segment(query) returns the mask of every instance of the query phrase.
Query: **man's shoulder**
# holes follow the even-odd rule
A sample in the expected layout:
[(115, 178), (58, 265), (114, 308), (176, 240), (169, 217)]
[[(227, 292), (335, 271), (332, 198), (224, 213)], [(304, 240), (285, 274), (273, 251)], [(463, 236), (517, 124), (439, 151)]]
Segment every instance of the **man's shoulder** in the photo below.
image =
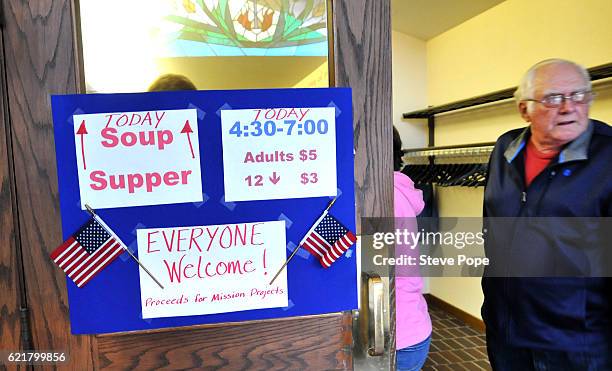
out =
[(519, 128), (508, 131), (503, 134), (496, 140), (495, 146), (496, 148), (505, 150), (510, 144), (512, 142), (516, 139), (524, 132), (526, 128), (522, 127), (523, 128)]
[(611, 126), (604, 122), (598, 120), (592, 119), (591, 120), (594, 124), (593, 128), (593, 132), (595, 135), (599, 135), (607, 137), (612, 137), (612, 126)]

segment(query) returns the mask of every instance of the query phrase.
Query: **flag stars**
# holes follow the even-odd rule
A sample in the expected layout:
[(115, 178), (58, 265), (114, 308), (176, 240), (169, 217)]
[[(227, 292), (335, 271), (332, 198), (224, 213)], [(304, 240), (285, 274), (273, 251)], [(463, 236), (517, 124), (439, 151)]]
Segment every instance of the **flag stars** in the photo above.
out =
[(75, 238), (83, 247), (89, 254), (93, 253), (99, 248), (111, 237), (109, 233), (96, 221), (93, 219), (88, 223), (76, 234)]
[(333, 218), (329, 217), (330, 218), (324, 218), (319, 225), (315, 229), (325, 240), (335, 241), (339, 239), (345, 234), (349, 231), (343, 226), (339, 222)]

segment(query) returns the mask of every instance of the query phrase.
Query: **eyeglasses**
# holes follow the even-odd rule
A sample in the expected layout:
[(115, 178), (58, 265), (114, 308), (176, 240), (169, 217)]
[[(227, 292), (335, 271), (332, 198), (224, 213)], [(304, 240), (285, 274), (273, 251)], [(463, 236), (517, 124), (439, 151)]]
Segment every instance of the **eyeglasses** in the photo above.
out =
[(576, 104), (586, 104), (590, 103), (595, 94), (591, 91), (577, 91), (579, 92), (574, 92), (568, 95), (558, 94), (551, 94), (544, 97), (540, 100), (532, 99), (524, 99), (524, 101), (531, 101), (543, 104), (546, 108), (557, 108), (561, 106), (565, 100), (569, 100)]

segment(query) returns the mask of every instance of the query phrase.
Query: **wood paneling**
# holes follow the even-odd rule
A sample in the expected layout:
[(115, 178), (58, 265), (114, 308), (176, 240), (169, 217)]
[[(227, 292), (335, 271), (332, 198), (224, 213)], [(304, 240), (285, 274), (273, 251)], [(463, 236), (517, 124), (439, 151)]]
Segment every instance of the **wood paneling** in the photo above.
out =
[[(353, 97), (354, 141), (355, 151), (355, 179), (358, 234), (361, 230), (360, 217), (378, 217), (393, 216), (392, 110), (391, 35), (390, 0), (333, 0), (335, 77), (336, 86), (352, 87)], [(393, 369), (395, 362), (395, 297), (394, 273), (392, 269), (389, 273), (389, 298), (390, 328), (388, 350), (388, 366)]]
[(0, 349), (9, 350), (21, 350), (20, 335), (21, 330), (19, 316), (20, 299), (19, 284), (19, 272), (18, 265), (21, 264), (17, 255), (14, 207), (14, 193), (11, 166), (11, 151), (8, 146), (7, 137), (10, 133), (8, 123), (5, 61), (3, 50), (2, 31), (0, 29), (0, 294)]
[(26, 1), (2, 0), (6, 24), (3, 31), (6, 61), (9, 109), (11, 118), (12, 148), (15, 165), (16, 198), (18, 207), (20, 237), (22, 249), (28, 305), (30, 309), (34, 348), (40, 350), (69, 351), (71, 362), (68, 368), (79, 369), (91, 369), (93, 364), (89, 336), (74, 336), (70, 334), (67, 300), (64, 275), (50, 262), (49, 253), (61, 242), (59, 206), (50, 101), (49, 94), (75, 93), (75, 77), (73, 49), (71, 5), (70, 0), (48, 0)]
[(207, 369), (230, 370), (307, 370), (352, 369), (351, 358), (350, 315), (337, 315), (299, 318), (230, 325), (218, 326), (152, 333), (102, 336), (97, 337), (99, 353), (99, 368), (146, 369)]
[(335, 56), (335, 72), (336, 86), (353, 88), (354, 143), (356, 152), (355, 159), (355, 178), (358, 225), (360, 217), (393, 216), (393, 182), (391, 96), (391, 43), (390, 4), (389, 0), (333, 0)]

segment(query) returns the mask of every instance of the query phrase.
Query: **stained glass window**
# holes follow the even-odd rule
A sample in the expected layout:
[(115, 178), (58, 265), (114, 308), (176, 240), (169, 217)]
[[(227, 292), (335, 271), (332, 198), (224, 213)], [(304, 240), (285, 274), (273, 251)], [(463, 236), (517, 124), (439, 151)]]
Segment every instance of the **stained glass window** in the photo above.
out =
[(80, 0), (81, 30), (86, 83), (88, 92), (119, 92), (144, 91), (155, 78), (164, 73), (179, 73), (187, 76), (201, 89), (266, 88), (302, 86), (328, 86), (328, 67), (327, 0)]
[(295, 1), (277, 0), (173, 0), (173, 13), (163, 18), (167, 24), (162, 27), (166, 36), (173, 45), (171, 56), (224, 56), (247, 55), (288, 56), (327, 56), (327, 21), (325, 0), (301, 0)]

